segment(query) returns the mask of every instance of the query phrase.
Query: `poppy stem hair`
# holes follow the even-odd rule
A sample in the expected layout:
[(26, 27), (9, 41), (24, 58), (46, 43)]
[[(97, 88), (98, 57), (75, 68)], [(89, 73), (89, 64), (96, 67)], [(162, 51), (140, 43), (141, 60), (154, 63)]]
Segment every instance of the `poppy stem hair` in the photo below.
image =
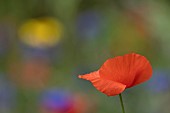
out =
[(122, 95), (120, 93), (119, 96), (120, 100), (123, 113), (125, 113), (124, 105), (123, 102)]

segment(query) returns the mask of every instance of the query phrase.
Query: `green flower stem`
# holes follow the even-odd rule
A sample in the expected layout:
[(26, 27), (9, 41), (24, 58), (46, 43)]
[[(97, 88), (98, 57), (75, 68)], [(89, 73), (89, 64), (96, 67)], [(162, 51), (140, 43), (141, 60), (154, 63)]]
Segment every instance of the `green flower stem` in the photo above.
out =
[(123, 101), (122, 96), (123, 95), (119, 94), (120, 102), (121, 102), (122, 112), (125, 113), (125, 111)]

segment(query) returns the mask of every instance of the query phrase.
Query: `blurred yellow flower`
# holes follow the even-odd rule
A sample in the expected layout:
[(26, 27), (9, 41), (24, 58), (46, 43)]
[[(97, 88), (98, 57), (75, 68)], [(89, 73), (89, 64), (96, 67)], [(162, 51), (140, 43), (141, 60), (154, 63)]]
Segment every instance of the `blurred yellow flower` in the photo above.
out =
[(20, 27), (19, 32), (19, 36), (22, 42), (30, 46), (34, 47), (38, 47), (43, 48), (55, 46), (58, 43), (62, 36), (63, 28), (62, 24), (57, 20), (53, 18), (49, 18), (45, 17), (47, 18), (33, 19), (32, 19), (26, 22)]

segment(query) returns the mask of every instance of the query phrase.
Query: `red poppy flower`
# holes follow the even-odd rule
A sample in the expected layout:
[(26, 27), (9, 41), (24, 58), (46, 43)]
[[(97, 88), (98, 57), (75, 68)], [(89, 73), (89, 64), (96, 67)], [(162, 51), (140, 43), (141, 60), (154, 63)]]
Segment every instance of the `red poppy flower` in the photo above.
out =
[(135, 53), (130, 53), (132, 54), (127, 54), (123, 56), (116, 56), (118, 57), (108, 59), (101, 67), (100, 69), (89, 74), (81, 75), (78, 77), (90, 81), (96, 89), (105, 94), (109, 96), (112, 96), (117, 95), (121, 93), (127, 88), (129, 88), (144, 82), (149, 79), (152, 75), (152, 68), (149, 62), (145, 57)]

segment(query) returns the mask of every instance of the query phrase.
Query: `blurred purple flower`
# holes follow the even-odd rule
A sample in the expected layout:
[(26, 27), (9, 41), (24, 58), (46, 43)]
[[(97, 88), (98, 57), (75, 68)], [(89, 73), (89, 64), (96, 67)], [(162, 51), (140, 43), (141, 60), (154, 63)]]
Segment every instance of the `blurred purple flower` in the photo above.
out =
[(22, 45), (21, 46), (21, 52), (22, 56), (26, 59), (34, 57), (47, 58), (50, 56), (50, 52), (49, 49), (39, 48), (34, 48), (30, 46)]
[(6, 78), (4, 74), (0, 74), (0, 112), (5, 113), (3, 112), (8, 112), (14, 107), (15, 103), (16, 89), (12, 83)]
[(150, 91), (155, 92), (157, 93), (162, 92), (170, 91), (169, 88), (170, 90), (170, 76), (168, 71), (166, 70), (162, 70), (158, 69), (154, 71), (152, 72), (154, 72), (153, 75), (152, 79), (150, 80), (147, 86), (148, 87)]
[(80, 37), (89, 39), (97, 37), (97, 36), (101, 29), (101, 16), (98, 12), (94, 11), (86, 11), (84, 12), (83, 12), (78, 16), (77, 21), (77, 31)]
[(10, 28), (9, 29), (10, 26), (5, 23), (1, 23), (0, 26), (0, 55), (2, 55), (7, 52), (7, 51), (9, 47), (9, 43), (10, 33), (12, 32)]
[(22, 44), (20, 44), (20, 46), (21, 50), (20, 48), (21, 53), (21, 57), (22, 56), (24, 60), (35, 58), (39, 58), (44, 59), (51, 61), (53, 61), (59, 59), (59, 58), (62, 53), (62, 51), (60, 45), (58, 45), (52, 48), (38, 48), (37, 46), (37, 48), (29, 46)]

